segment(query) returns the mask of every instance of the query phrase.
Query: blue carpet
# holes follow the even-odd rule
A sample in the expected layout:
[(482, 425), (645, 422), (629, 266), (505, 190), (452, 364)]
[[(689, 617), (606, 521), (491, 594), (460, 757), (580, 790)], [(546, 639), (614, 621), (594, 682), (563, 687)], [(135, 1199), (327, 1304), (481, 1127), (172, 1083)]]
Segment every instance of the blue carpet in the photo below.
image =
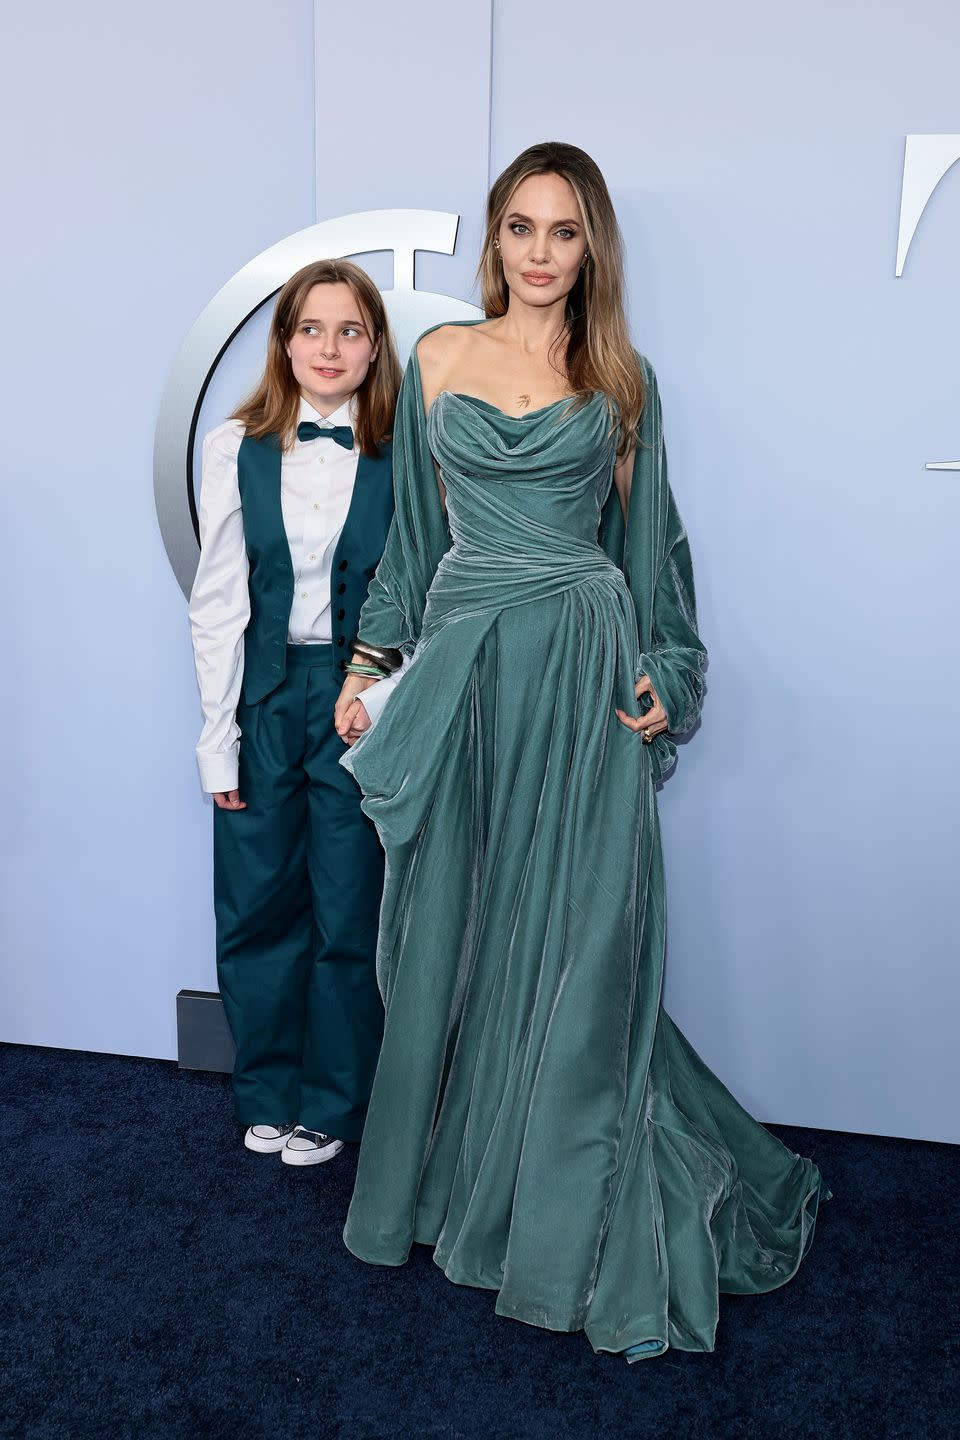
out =
[(551, 1334), (494, 1316), (492, 1295), (450, 1285), (421, 1246), (402, 1270), (365, 1267), (346, 1252), (340, 1238), (356, 1162), (353, 1148), (325, 1167), (298, 1171), (242, 1149), (225, 1077), (181, 1072), (166, 1062), (6, 1046), (0, 1048), (3, 1286), (0, 1308), (0, 1434), (13, 1440), (95, 1437), (186, 1440), (568, 1440), (790, 1440), (794, 1437), (933, 1440), (960, 1437), (960, 1391), (957, 1378), (959, 1151), (953, 1147), (823, 1132), (778, 1129), (786, 1144), (815, 1158), (836, 1196), (821, 1214), (813, 1252), (792, 1284), (770, 1296), (723, 1299), (716, 1354), (680, 1354), (629, 1366), (617, 1357), (594, 1355), (583, 1336)]

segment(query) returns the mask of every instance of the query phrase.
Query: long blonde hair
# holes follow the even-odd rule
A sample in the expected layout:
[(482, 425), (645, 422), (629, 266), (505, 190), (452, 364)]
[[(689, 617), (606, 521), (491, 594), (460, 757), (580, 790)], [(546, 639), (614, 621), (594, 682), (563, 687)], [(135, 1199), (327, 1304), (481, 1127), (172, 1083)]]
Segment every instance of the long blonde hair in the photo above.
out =
[(295, 438), (301, 395), (285, 345), (295, 329), (310, 290), (316, 285), (346, 283), (352, 291), (375, 342), (380, 341), (380, 349), (356, 395), (357, 410), (356, 437), (362, 454), (375, 457), (380, 445), (391, 438), (401, 377), (401, 369), (381, 294), (367, 273), (351, 262), (340, 258), (316, 261), (298, 270), (283, 286), (277, 299), (270, 328), (264, 372), (254, 391), (231, 416), (245, 425), (247, 434), (254, 438), (277, 434), (283, 449), (289, 449)]
[(483, 312), (491, 319), (507, 313), (509, 293), (495, 239), (514, 193), (522, 181), (533, 175), (554, 174), (566, 180), (574, 191), (583, 221), (588, 258), (567, 298), (565, 327), (556, 344), (565, 344), (565, 373), (571, 389), (580, 396), (602, 391), (619, 414), (621, 451), (627, 449), (635, 438), (645, 398), (642, 370), (629, 338), (624, 310), (623, 255), (622, 237), (604, 177), (593, 159), (578, 147), (557, 141), (540, 143), (526, 149), (497, 177), (488, 196), (486, 229), (477, 274), (481, 287)]

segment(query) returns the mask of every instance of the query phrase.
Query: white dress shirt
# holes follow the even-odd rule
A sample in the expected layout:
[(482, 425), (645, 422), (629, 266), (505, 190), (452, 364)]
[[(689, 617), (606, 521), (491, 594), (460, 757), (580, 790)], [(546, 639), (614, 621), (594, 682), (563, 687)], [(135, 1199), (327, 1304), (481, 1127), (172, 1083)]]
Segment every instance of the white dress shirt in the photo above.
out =
[[(200, 503), (201, 555), (188, 606), (204, 724), (196, 752), (202, 788), (211, 793), (237, 789), (240, 731), (235, 718), (243, 679), (243, 637), (250, 615), (247, 556), (244, 539), (236, 462), (245, 427), (234, 419), (208, 433), (203, 444)], [(296, 583), (288, 628), (288, 643), (328, 643), (332, 640), (331, 571), (335, 549), (347, 517), (359, 459), (358, 445), (349, 450), (322, 436), (308, 442), (297, 441), (281, 460), (281, 509)], [(298, 419), (331, 426), (356, 424), (353, 400), (324, 418), (303, 398)], [(378, 718), (402, 671), (364, 691), (363, 703), (372, 722)]]

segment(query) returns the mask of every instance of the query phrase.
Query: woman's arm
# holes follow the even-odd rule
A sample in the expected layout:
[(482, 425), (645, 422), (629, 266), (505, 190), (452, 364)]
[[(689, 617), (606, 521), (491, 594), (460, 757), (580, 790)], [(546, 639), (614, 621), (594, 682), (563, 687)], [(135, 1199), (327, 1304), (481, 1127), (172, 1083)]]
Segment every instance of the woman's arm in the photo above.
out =
[(235, 718), (243, 678), (243, 637), (250, 613), (248, 574), (237, 473), (237, 455), (243, 432), (229, 424), (207, 435), (203, 448), (200, 503), (201, 555), (188, 606), (204, 724), (196, 752), (203, 790), (218, 796), (231, 794), (237, 790), (240, 731)]
[(637, 694), (650, 693), (655, 707), (641, 718), (641, 726), (680, 735), (696, 724), (702, 701), (707, 653), (697, 631), (695, 592), (689, 544), (669, 483), (660, 398), (655, 372), (645, 357), (640, 357), (644, 373), (646, 399), (636, 444), (614, 468), (614, 482), (601, 525), (601, 544), (622, 568), (635, 605), (641, 651), (637, 668)]
[(654, 575), (645, 576), (641, 548), (645, 540), (628, 525), (625, 557), (628, 576), (639, 566), (640, 580), (647, 589), (652, 578), (652, 601), (644, 600), (644, 624), (641, 634), (640, 674), (648, 677), (666, 713), (668, 731), (680, 735), (693, 727), (699, 717), (703, 697), (707, 652), (697, 630), (695, 587), (689, 542), (669, 483), (660, 394), (655, 373), (648, 361), (644, 361), (647, 394), (631, 481), (631, 507), (647, 536), (652, 536), (656, 567)]
[[(416, 347), (409, 361), (399, 396), (392, 448), (395, 509), (384, 551), (360, 614), (358, 638), (370, 644), (398, 650), (411, 658), (420, 635), (427, 594), (441, 559), (451, 543), (440, 485), (429, 446), (421, 375)], [(355, 723), (358, 716), (357, 698), (369, 688), (384, 683), (348, 674), (335, 708), (335, 727), (343, 740), (360, 738)]]
[(420, 633), (427, 594), (440, 560), (451, 544), (437, 473), (428, 443), (426, 413), (418, 353), (422, 340), (411, 354), (399, 396), (393, 442), (393, 474), (395, 509), (384, 552), (360, 615), (359, 638), (369, 643), (412, 653)]
[(667, 531), (670, 538), (656, 581), (650, 640), (640, 656), (639, 669), (650, 681), (666, 713), (666, 728), (675, 735), (690, 730), (699, 718), (703, 696), (707, 651), (697, 631), (695, 591), (689, 543), (671, 492), (669, 499)]

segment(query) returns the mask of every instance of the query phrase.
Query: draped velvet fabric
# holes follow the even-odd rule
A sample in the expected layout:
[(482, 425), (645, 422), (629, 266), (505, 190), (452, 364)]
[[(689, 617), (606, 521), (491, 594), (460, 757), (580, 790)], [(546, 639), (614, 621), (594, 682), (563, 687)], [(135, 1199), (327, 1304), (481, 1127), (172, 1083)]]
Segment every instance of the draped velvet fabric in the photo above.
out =
[(444, 391), (425, 414), (415, 353), (404, 378), (394, 444), (396, 516), (359, 625), (365, 641), (404, 649), (415, 658), (378, 723), (345, 756), (384, 845), (387, 866), (377, 961), (387, 1023), (345, 1233), (347, 1247), (369, 1263), (402, 1264), (414, 1241), (427, 1243), (450, 1280), (496, 1290), (498, 1313), (554, 1330), (584, 1329), (594, 1347), (638, 1359), (675, 1348), (712, 1350), (721, 1292), (766, 1292), (791, 1278), (810, 1244), (822, 1185), (816, 1166), (789, 1151), (746, 1113), (692, 1050), (660, 1006), (665, 937), (664, 886), (655, 786), (676, 755), (667, 735), (648, 745), (615, 718), (616, 705), (636, 716), (635, 677), (648, 673), (677, 734), (696, 722), (702, 697), (705, 650), (697, 634), (689, 548), (667, 481), (656, 376), (643, 360), (647, 391), (626, 522), (611, 482), (616, 445), (605, 396), (558, 402), (516, 420), (478, 398)]

